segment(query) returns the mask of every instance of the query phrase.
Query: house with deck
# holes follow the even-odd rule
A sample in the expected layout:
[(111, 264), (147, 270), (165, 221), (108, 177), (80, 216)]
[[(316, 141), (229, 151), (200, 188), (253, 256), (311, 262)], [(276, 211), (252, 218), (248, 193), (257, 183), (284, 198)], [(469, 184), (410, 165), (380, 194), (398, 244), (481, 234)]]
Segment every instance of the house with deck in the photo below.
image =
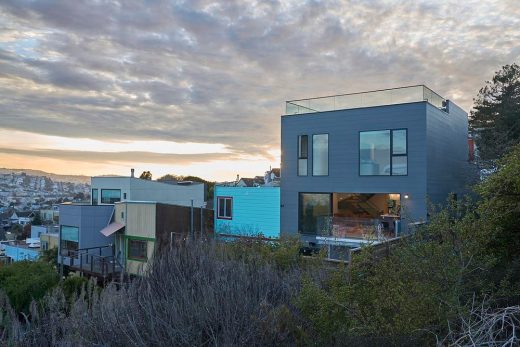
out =
[(450, 193), (460, 196), (464, 191), (468, 166), (468, 124), (467, 113), (452, 101), (440, 96), (424, 85), (288, 101), (281, 122), (282, 175), (280, 197), (280, 226), (283, 234), (299, 235), (303, 242), (316, 245), (359, 247), (362, 243), (376, 243), (399, 237), (415, 224), (428, 220), (428, 202), (439, 203), (446, 201)]
[(115, 274), (121, 272), (125, 265), (123, 259), (116, 252), (116, 242), (114, 233), (106, 230), (115, 220), (115, 203), (137, 200), (199, 207), (204, 205), (205, 195), (205, 187), (203, 183), (185, 182), (177, 182), (170, 184), (154, 181), (135, 178), (132, 171), (131, 177), (113, 176), (92, 177), (91, 192), (91, 204), (61, 204), (59, 208), (60, 221), (59, 240), (59, 263), (73, 271), (78, 271), (106, 279)]
[(155, 253), (184, 242), (189, 238), (207, 237), (213, 233), (213, 211), (208, 209), (160, 203), (149, 201), (124, 201), (115, 204), (113, 221), (106, 227), (100, 231), (105, 237), (114, 236), (114, 253), (116, 262), (129, 274), (134, 275), (144, 274)]

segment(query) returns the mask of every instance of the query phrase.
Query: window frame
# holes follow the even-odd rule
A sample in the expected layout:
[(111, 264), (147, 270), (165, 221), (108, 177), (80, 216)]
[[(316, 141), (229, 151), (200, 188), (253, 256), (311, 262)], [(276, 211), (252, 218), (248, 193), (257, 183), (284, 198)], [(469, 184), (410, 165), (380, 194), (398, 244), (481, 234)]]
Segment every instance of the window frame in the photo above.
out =
[[(92, 205), (98, 205), (99, 203), (99, 192), (98, 188), (92, 188), (91, 191), (91, 201)], [(95, 195), (95, 199), (94, 200), (94, 195)], [(95, 191), (95, 194), (94, 193)]]
[[(115, 202), (121, 202), (121, 189), (101, 189), (100, 200), (101, 200), (101, 204), (115, 204)], [(103, 192), (106, 191), (119, 191), (119, 200), (114, 202), (104, 202), (103, 199)]]
[[(315, 177), (328, 177), (330, 173), (330, 145), (330, 134), (328, 133), (314, 133), (311, 135), (312, 141), (312, 176)], [(314, 146), (314, 136), (318, 136), (316, 135), (327, 135), (327, 174), (323, 175), (324, 174), (316, 175), (314, 172), (314, 163), (315, 159)]]
[[(309, 135), (307, 134), (301, 134), (297, 136), (297, 176), (303, 177), (308, 176), (309, 166)], [(303, 137), (307, 137), (307, 141), (306, 156), (301, 155), (301, 140)], [(306, 167), (305, 174), (300, 174), (300, 160), (306, 160)]]
[[(217, 196), (217, 219), (232, 220), (233, 218), (233, 197), (229, 196)], [(225, 215), (223, 216), (220, 215), (220, 207), (221, 203), (220, 200), (229, 200), (230, 204), (231, 204), (230, 211), (230, 215), (228, 216)], [(227, 201), (224, 206), (224, 214), (226, 213)]]
[[(79, 227), (75, 226), (65, 225), (61, 225), (60, 227), (59, 242), (59, 246), (60, 254), (63, 256), (70, 256), (70, 251), (77, 251), (79, 248)], [(65, 239), (63, 237), (63, 227), (71, 228), (75, 228), (77, 233), (77, 240), (73, 240)], [(73, 248), (69, 248), (70, 243), (71, 244), (75, 244), (76, 245), (75, 249)], [(68, 245), (65, 247), (64, 249), (64, 245)]]
[(317, 233), (313, 234), (314, 233), (308, 233), (302, 232), (300, 224), (300, 222), (303, 204), (303, 196), (304, 194), (323, 195), (329, 195), (329, 217), (333, 216), (334, 205), (333, 200), (333, 193), (331, 192), (322, 192), (324, 191), (316, 192), (305, 191), (303, 192), (298, 192), (298, 211), (297, 209), (298, 217), (298, 234), (302, 235), (311, 236), (321, 236)]
[[(148, 244), (149, 240), (139, 238), (129, 237), (128, 236), (127, 243), (127, 259), (130, 260), (135, 261), (146, 262), (149, 260), (148, 253)], [(138, 256), (132, 256), (130, 253), (131, 247), (131, 243), (133, 242), (144, 243), (145, 247), (144, 249), (145, 253), (144, 257)]]
[[(358, 177), (390, 177), (394, 176), (399, 177), (408, 176), (408, 153), (409, 155), (408, 147), (409, 143), (408, 138), (408, 128), (398, 128), (394, 129), (382, 129), (366, 130), (358, 131)], [(361, 134), (368, 132), (374, 132), (377, 131), (390, 131), (390, 140), (389, 157), (390, 168), (389, 175), (383, 175), (379, 174), (375, 175), (361, 174)], [(406, 152), (402, 154), (393, 154), (393, 135), (394, 131), (401, 131), (406, 130)], [(406, 157), (406, 174), (401, 175), (399, 174), (393, 174), (393, 157)]]

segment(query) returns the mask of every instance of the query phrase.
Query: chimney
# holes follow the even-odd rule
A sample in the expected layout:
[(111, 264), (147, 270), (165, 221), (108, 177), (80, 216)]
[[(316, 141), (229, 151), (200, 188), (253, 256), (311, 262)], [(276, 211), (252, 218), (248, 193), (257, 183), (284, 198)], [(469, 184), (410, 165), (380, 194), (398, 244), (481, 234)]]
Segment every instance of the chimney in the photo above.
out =
[(131, 168), (131, 178), (134, 178), (134, 170), (135, 172), (134, 168)]
[(237, 174), (236, 182), (240, 181), (239, 180), (239, 174)]

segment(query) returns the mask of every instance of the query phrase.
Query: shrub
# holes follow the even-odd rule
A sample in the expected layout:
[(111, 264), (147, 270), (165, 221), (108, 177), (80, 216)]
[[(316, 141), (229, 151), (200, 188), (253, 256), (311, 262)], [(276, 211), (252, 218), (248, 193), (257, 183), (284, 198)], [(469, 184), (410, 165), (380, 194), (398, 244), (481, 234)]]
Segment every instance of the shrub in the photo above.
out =
[(32, 300), (38, 300), (44, 297), (47, 292), (58, 284), (59, 277), (52, 265), (46, 263), (40, 262), (21, 261), (0, 268), (0, 287), (7, 295), (14, 309), (19, 312), (28, 312), (29, 306)]

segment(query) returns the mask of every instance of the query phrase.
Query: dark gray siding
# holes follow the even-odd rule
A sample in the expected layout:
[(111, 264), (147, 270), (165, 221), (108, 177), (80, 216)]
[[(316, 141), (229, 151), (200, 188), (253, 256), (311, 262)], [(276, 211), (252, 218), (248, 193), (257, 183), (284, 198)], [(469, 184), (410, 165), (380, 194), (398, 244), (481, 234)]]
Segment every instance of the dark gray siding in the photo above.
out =
[(449, 193), (456, 193), (460, 197), (465, 191), (465, 184), (470, 182), (472, 172), (470, 170), (468, 162), (468, 146), (467, 142), (468, 130), (468, 122), (467, 113), (451, 102), (449, 102), (449, 113), (444, 112), (428, 104), (427, 113), (427, 194), (432, 203), (438, 204), (446, 201)]
[(79, 228), (79, 248), (87, 248), (91, 247), (104, 246), (114, 242), (114, 236), (106, 237), (99, 231), (108, 225), (114, 206), (112, 205), (100, 205), (96, 206), (88, 205), (60, 205), (60, 225), (74, 226)]
[[(281, 234), (293, 234), (297, 232), (298, 224), (298, 192), (342, 192), (365, 193), (395, 193), (408, 194), (411, 198), (403, 203), (403, 216), (406, 222), (426, 218), (426, 102), (413, 103), (344, 110), (289, 116), (282, 116), (281, 135), (282, 157), (281, 204)], [(408, 131), (408, 176), (359, 176), (359, 132), (371, 130), (398, 129), (405, 127)], [(329, 133), (329, 176), (312, 177), (312, 150), (311, 135), (322, 133)], [(297, 135), (309, 134), (309, 175), (305, 177), (297, 177)]]

